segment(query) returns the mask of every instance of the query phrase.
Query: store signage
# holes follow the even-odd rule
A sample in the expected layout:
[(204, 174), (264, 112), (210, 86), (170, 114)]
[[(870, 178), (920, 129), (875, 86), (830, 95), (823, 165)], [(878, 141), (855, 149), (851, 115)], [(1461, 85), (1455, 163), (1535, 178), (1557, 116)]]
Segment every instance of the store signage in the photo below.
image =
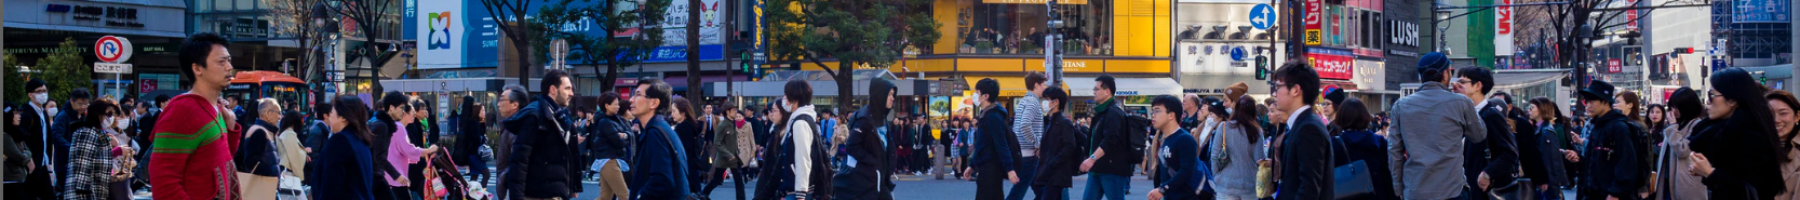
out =
[[(1625, 11), (1626, 23), (1626, 29), (1632, 31), (1638, 30), (1638, 23), (1639, 13), (1637, 9), (1631, 9)], [(1634, 6), (1638, 5), (1638, 0), (1626, 0), (1629, 4)]]
[[(1513, 55), (1515, 48), (1513, 35), (1514, 29), (1512, 8), (1508, 6), (1500, 6), (1493, 8), (1496, 10), (1495, 17), (1495, 32), (1494, 41), (1495, 55)], [(1512, 3), (1512, 0), (1497, 0), (1496, 3), (1503, 5), (1508, 5)]]
[[(983, 3), (988, 4), (1046, 4), (1049, 0), (982, 0)], [(1059, 4), (1065, 5), (1074, 4), (1088, 4), (1088, 0), (1055, 0)]]
[(1353, 69), (1354, 57), (1353, 53), (1347, 50), (1320, 48), (1307, 48), (1308, 63), (1317, 71), (1321, 78), (1326, 79), (1348, 80), (1353, 78)]
[(1317, 45), (1321, 44), (1322, 37), (1321, 32), (1322, 18), (1322, 14), (1321, 10), (1323, 6), (1321, 0), (1306, 0), (1305, 4), (1304, 21), (1305, 30), (1304, 39), (1306, 45)]
[(157, 83), (155, 79), (144, 79), (140, 80), (143, 81), (139, 84), (140, 92), (141, 93), (148, 93), (152, 92), (157, 89)]
[(105, 26), (137, 28), (142, 28), (146, 26), (138, 20), (138, 9), (130, 7), (105, 6), (69, 5), (67, 4), (47, 4), (45, 11), (49, 13), (70, 13), (70, 19), (81, 21), (103, 21)]
[(1389, 44), (1411, 47), (1417, 47), (1419, 43), (1420, 33), (1420, 26), (1415, 23), (1409, 21), (1393, 20), (1389, 22), (1391, 23)]

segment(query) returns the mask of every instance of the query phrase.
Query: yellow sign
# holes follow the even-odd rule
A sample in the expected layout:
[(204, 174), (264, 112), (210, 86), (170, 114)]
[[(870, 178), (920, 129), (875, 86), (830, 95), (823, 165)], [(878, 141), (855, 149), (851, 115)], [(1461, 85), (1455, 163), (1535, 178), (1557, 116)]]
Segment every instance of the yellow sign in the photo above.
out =
[[(1041, 5), (1047, 3), (1047, 0), (983, 0), (982, 2), (986, 4), (1037, 4)], [(1066, 5), (1069, 4), (1088, 4), (1087, 0), (1058, 0), (1058, 3)]]
[(1322, 38), (1320, 30), (1306, 30), (1305, 34), (1305, 38), (1304, 40), (1306, 45), (1317, 45), (1321, 44), (1321, 38)]

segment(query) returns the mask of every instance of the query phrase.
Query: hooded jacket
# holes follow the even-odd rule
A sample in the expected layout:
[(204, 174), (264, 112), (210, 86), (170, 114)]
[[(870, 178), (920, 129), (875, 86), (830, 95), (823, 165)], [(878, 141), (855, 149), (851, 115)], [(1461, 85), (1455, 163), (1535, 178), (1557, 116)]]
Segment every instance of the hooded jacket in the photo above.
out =
[(849, 170), (840, 171), (833, 178), (835, 199), (891, 199), (891, 192), (895, 185), (890, 179), (893, 173), (889, 162), (891, 161), (889, 149), (893, 146), (892, 141), (888, 141), (886, 134), (887, 116), (890, 109), (886, 98), (894, 92), (893, 84), (885, 80), (872, 80), (869, 86), (868, 104), (858, 110), (851, 117), (851, 129), (845, 143)]

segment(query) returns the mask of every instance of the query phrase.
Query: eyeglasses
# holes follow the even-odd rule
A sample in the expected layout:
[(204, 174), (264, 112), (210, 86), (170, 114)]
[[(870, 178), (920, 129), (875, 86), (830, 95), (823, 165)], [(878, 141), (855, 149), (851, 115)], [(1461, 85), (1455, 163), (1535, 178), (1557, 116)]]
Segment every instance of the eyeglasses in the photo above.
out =
[(1459, 84), (1470, 84), (1474, 81), (1467, 79), (1459, 79), (1455, 81), (1455, 82)]
[(1272, 81), (1267, 81), (1267, 84), (1270, 85), (1270, 91), (1273, 92), (1277, 91), (1282, 88), (1288, 86), (1288, 84), (1276, 81), (1270, 80)]

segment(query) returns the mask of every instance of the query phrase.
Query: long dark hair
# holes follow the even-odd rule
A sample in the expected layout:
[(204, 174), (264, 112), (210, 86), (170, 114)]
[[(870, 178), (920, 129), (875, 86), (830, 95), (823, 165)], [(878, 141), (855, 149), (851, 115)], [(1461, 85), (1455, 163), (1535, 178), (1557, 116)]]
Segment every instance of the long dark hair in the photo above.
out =
[[(682, 114), (680, 121), (683, 122), (690, 122), (695, 120), (696, 113), (694, 111), (692, 104), (689, 100), (684, 97), (675, 97), (671, 102), (674, 109)], [(672, 120), (674, 116), (670, 116)]]
[(279, 125), (281, 130), (294, 130), (298, 133), (302, 126), (303, 128), (303, 121), (301, 115), (298, 111), (293, 111), (285, 111)]
[(1246, 95), (1239, 98), (1233, 109), (1236, 112), (1231, 115), (1231, 120), (1235, 121), (1246, 137), (1252, 140), (1260, 139), (1262, 130), (1258, 123), (1257, 115), (1260, 115), (1256, 111), (1258, 107), (1254, 98)]
[[(1763, 140), (1776, 140), (1773, 118), (1765, 96), (1767, 88), (1761, 85), (1744, 69), (1735, 67), (1717, 71), (1710, 81), (1716, 90), (1726, 99), (1737, 103), (1730, 117), (1731, 121), (1743, 121), (1741, 122), (1728, 122), (1730, 127), (1741, 128), (1749, 128), (1760, 131), (1767, 135)], [(1780, 146), (1778, 141), (1771, 141), (1770, 145)]]
[(1631, 121), (1641, 125), (1645, 124), (1640, 107), (1643, 105), (1639, 99), (1639, 95), (1634, 92), (1628, 91), (1622, 91), (1617, 94), (1617, 101), (1621, 101), (1630, 105), (1629, 106), (1620, 111)]
[(366, 123), (370, 118), (370, 112), (365, 103), (357, 96), (345, 95), (339, 95), (333, 102), (333, 112), (345, 119), (345, 126), (344, 130), (348, 131), (366, 142), (374, 141), (374, 136), (370, 131)]
[(461, 114), (461, 119), (467, 121), (481, 121), (480, 116), (477, 116), (482, 112), (477, 112), (482, 108), (478, 105), (479, 103), (474, 96), (470, 95), (466, 95), (462, 97)]
[[(1794, 161), (1789, 158), (1793, 149), (1797, 148), (1794, 143), (1790, 142), (1800, 133), (1800, 127), (1785, 133), (1779, 133), (1776, 135), (1779, 139), (1777, 142), (1778, 153), (1782, 163), (1788, 163)], [(1794, 94), (1781, 90), (1772, 90), (1765, 96), (1770, 100), (1777, 100), (1781, 101), (1792, 109), (1800, 109), (1800, 99), (1796, 99)], [(1795, 124), (1776, 124), (1776, 126), (1795, 126)], [(1788, 134), (1783, 136), (1780, 134)], [(1778, 129), (1773, 131), (1780, 131)]]

